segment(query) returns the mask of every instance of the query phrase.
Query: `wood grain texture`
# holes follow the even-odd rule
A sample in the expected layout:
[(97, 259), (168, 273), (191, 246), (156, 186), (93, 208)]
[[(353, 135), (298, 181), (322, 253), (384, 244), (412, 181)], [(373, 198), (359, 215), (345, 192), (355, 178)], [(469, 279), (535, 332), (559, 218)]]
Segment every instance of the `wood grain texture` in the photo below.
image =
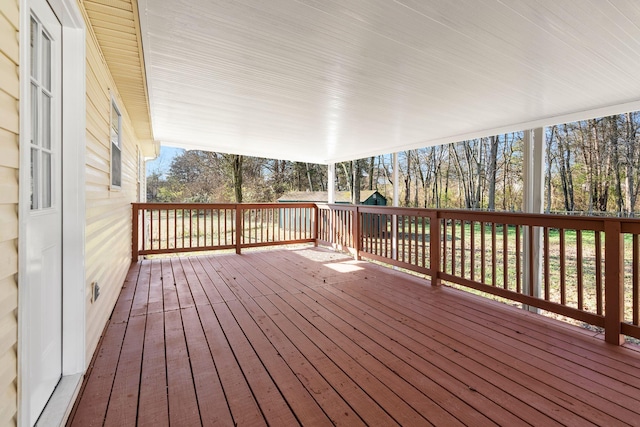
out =
[[(444, 286), (431, 287), (428, 281), (327, 250), (311, 249), (259, 251), (236, 254), (147, 260), (133, 265), (129, 279), (138, 278), (135, 295), (127, 283), (114, 318), (122, 323), (123, 307), (132, 307), (126, 333), (115, 324), (110, 325), (99, 355), (119, 354), (118, 363), (96, 363), (84, 389), (95, 396), (80, 398), (75, 416), (83, 415), (90, 400), (101, 410), (94, 416), (128, 414), (134, 404), (118, 395), (139, 380), (137, 425), (163, 425), (185, 423), (189, 425), (542, 425), (635, 425), (640, 416), (640, 351), (606, 344), (595, 333)], [(96, 383), (112, 389), (95, 395)], [(140, 304), (148, 297), (147, 312)], [(134, 375), (141, 363), (141, 376)], [(135, 400), (136, 392), (125, 392)]]

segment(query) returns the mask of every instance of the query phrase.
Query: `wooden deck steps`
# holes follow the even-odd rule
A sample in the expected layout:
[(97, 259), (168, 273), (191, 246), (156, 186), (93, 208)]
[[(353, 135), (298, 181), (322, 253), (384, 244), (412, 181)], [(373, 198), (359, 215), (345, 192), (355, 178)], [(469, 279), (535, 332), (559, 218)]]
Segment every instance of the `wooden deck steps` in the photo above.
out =
[(466, 426), (640, 425), (640, 352), (631, 348), (608, 345), (592, 332), (446, 287), (431, 287), (427, 281), (326, 250), (308, 249), (246, 252), (242, 255), (218, 255), (146, 260), (132, 266), (68, 424), (74, 426), (310, 425), (421, 425)]

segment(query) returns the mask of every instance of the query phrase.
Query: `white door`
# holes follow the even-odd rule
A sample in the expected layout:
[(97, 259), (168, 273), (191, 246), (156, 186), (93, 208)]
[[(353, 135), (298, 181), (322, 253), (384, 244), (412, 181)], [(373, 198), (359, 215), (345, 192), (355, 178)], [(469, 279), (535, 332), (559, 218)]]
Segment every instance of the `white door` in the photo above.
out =
[(26, 275), (21, 282), (21, 286), (27, 286), (26, 296), (28, 351), (27, 358), (29, 401), (29, 425), (35, 423), (53, 392), (61, 376), (62, 362), (62, 221), (61, 143), (61, 25), (45, 0), (31, 1), (30, 22), (30, 57), (28, 66), (30, 70), (30, 93), (22, 96), (30, 104), (29, 129), (30, 152), (24, 154), (22, 167), (30, 168), (30, 206), (26, 220)]

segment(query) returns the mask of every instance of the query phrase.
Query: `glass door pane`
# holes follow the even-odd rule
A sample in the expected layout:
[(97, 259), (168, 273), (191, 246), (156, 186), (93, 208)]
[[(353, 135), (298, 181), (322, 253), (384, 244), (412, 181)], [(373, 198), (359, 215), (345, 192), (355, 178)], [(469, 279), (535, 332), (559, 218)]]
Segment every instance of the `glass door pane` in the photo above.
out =
[(31, 38), (30, 48), (31, 84), (30, 100), (31, 104), (31, 124), (30, 128), (31, 134), (31, 209), (36, 210), (50, 208), (53, 204), (53, 181), (55, 148), (52, 144), (52, 124), (52, 89), (52, 41), (40, 22), (33, 15), (30, 22)]

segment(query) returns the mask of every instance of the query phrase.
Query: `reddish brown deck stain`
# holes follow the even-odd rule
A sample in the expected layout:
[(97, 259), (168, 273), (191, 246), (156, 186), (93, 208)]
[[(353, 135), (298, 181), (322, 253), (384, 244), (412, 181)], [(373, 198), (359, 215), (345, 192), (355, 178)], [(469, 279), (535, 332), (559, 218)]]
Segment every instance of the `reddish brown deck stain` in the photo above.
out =
[(354, 262), (344, 255), (318, 248), (310, 249), (247, 252), (241, 255), (220, 255), (146, 260), (132, 266), (68, 423), (72, 426), (187, 425), (351, 425), (637, 425), (640, 418), (640, 352), (607, 344), (591, 332), (445, 287), (432, 288), (427, 281), (365, 262)]

